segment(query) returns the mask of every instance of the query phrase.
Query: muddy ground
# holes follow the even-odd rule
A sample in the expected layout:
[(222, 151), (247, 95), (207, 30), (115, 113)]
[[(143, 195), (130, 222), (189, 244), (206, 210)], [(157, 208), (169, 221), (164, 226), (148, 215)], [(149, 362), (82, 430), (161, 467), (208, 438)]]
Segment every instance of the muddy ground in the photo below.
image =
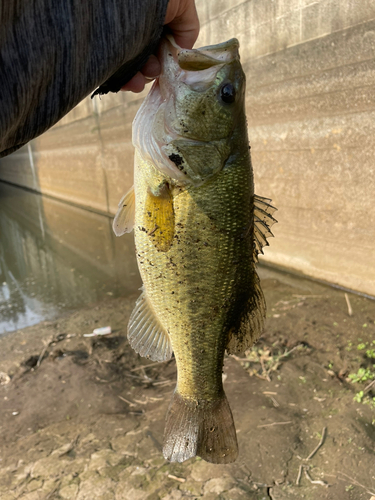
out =
[[(113, 299), (63, 317), (15, 332), (0, 340), (0, 500), (74, 499), (81, 500), (177, 500), (181, 498), (216, 500), (258, 499), (291, 500), (295, 499), (368, 500), (375, 497), (375, 390), (375, 356), (375, 302), (359, 296), (348, 295), (353, 314), (349, 314), (344, 292), (263, 268), (260, 273), (268, 305), (268, 320), (263, 338), (244, 359), (227, 357), (225, 361), (225, 387), (237, 427), (240, 452), (237, 462), (230, 465), (213, 465), (196, 458), (181, 464), (169, 464), (161, 455), (164, 420), (176, 376), (175, 361), (155, 365), (132, 352), (126, 340), (126, 324), (136, 298)], [(113, 332), (109, 337), (86, 338), (82, 335), (107, 324), (112, 326)]]

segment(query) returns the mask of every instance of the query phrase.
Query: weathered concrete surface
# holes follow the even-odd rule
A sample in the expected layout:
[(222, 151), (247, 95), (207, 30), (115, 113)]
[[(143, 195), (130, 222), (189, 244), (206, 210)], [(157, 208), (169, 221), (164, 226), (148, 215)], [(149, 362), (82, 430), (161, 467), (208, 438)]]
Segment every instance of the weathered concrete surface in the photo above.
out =
[[(240, 39), (242, 60), (247, 76), (247, 111), (257, 194), (272, 198), (279, 211), (275, 237), (264, 258), (269, 262), (295, 269), (308, 275), (370, 294), (375, 295), (375, 254), (374, 235), (375, 217), (372, 204), (374, 190), (375, 110), (375, 3), (370, 0), (355, 1), (323, 0), (233, 0), (209, 2), (197, 0), (202, 29), (197, 45), (213, 44), (234, 36)], [(125, 95), (121, 93), (92, 101), (88, 98), (47, 133), (33, 142), (30, 149), (26, 147), (0, 162), (0, 178), (36, 189), (57, 197), (114, 214), (120, 197), (131, 186), (133, 154), (131, 143), (131, 122), (144, 95)]]

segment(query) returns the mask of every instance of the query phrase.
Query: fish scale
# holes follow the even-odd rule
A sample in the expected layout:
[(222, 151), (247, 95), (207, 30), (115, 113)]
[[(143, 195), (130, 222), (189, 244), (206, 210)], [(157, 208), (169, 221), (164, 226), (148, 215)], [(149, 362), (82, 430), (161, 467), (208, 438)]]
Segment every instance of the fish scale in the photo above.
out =
[(271, 234), (269, 227), (274, 221), (269, 200), (255, 196), (244, 108), (244, 75), (239, 61), (237, 41), (233, 39), (223, 44), (198, 50), (183, 50), (166, 41), (162, 47), (162, 72), (138, 113), (133, 125), (133, 142), (136, 147), (134, 178), (134, 188), (122, 198), (113, 225), (116, 234), (120, 235), (134, 228), (138, 264), (144, 287), (129, 321), (128, 338), (131, 346), (141, 355), (156, 361), (164, 361), (175, 355), (177, 366), (177, 383), (167, 415), (164, 438), (163, 454), (167, 460), (181, 462), (197, 455), (212, 463), (230, 463), (236, 459), (238, 452), (236, 433), (231, 411), (223, 389), (222, 372), (225, 352), (239, 354), (252, 345), (262, 333), (266, 308), (255, 266), (257, 256)]
[[(169, 333), (178, 368), (178, 390), (181, 395), (195, 399), (214, 399), (222, 390), (221, 375), (226, 333), (223, 329), (228, 311), (227, 298), (238, 292), (238, 283), (247, 282), (251, 287), (253, 270), (251, 265), (252, 251), (252, 232), (248, 233), (246, 243), (242, 236), (243, 228), (247, 226), (252, 214), (251, 200), (252, 180), (249, 155), (245, 163), (243, 156), (240, 162), (221, 172), (216, 180), (197, 188), (190, 188), (174, 197), (173, 203), (177, 232), (169, 252), (160, 252), (154, 245), (151, 238), (141, 228), (147, 225), (147, 215), (143, 209), (149, 186), (150, 168), (139, 155), (137, 159), (135, 189), (136, 202), (135, 235), (136, 247), (140, 260), (145, 254), (152, 264), (145, 262), (140, 268), (142, 278), (156, 313)], [(240, 263), (236, 266), (231, 265), (234, 260)]]

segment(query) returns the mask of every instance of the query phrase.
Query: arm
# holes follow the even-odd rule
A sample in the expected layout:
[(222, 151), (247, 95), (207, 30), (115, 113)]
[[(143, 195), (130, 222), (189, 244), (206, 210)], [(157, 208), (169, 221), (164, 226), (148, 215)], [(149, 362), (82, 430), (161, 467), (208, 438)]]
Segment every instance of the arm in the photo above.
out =
[(121, 67), (123, 72), (122, 86), (136, 74), (156, 48), (162, 32), (168, 0), (11, 0), (3, 3), (0, 9), (0, 157), (11, 153), (52, 126), (98, 86), (109, 79)]

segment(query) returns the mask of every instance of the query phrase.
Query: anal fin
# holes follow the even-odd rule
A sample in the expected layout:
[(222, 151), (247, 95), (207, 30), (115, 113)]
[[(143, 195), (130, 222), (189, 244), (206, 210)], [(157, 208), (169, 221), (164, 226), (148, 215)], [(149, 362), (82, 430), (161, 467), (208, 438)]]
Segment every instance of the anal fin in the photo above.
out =
[(128, 340), (132, 348), (143, 357), (147, 357), (154, 361), (166, 361), (172, 357), (172, 346), (168, 334), (156, 316), (151, 304), (148, 299), (145, 290), (138, 299), (129, 320), (128, 329)]
[(130, 190), (124, 195), (119, 203), (118, 207), (119, 207), (113, 222), (113, 230), (116, 236), (122, 236), (123, 234), (131, 232), (133, 230), (135, 215), (135, 200), (134, 187), (132, 186)]
[(241, 354), (255, 343), (259, 338), (263, 332), (266, 313), (266, 305), (264, 296), (260, 284), (259, 278), (254, 270), (254, 277), (253, 292), (244, 306), (242, 312), (236, 325), (230, 329), (226, 349), (228, 354)]

